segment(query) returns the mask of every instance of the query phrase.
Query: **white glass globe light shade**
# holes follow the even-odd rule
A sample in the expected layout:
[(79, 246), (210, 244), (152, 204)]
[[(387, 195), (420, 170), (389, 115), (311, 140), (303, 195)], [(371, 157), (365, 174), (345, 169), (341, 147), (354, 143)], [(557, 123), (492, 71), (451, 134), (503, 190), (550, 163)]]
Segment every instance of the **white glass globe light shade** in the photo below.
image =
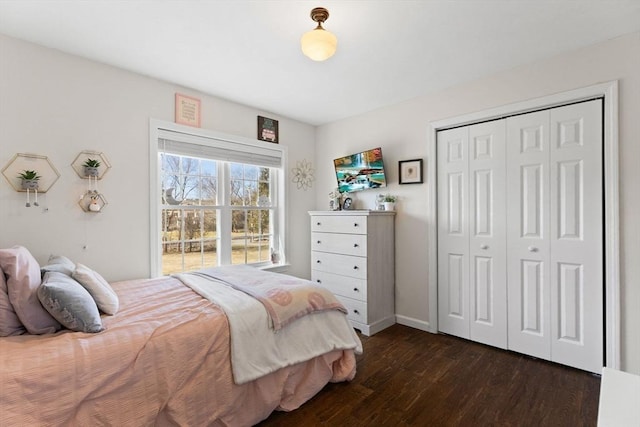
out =
[(301, 45), (304, 55), (315, 61), (323, 61), (333, 56), (336, 50), (337, 42), (337, 38), (331, 33), (321, 28), (317, 28), (304, 34), (301, 39)]

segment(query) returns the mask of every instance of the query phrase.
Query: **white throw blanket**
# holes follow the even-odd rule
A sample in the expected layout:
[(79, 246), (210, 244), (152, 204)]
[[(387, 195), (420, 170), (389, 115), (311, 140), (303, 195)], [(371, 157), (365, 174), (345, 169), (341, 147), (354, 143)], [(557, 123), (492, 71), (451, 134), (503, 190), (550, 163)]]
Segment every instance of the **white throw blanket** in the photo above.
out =
[(254, 298), (223, 283), (210, 278), (195, 274), (184, 273), (173, 275), (186, 285), (224, 310), (229, 320), (231, 340), (231, 363), (235, 383), (240, 384), (251, 381), (281, 368), (305, 361), (333, 350), (355, 349), (357, 353), (362, 353), (362, 344), (343, 312), (335, 310), (320, 312), (305, 316), (276, 331), (270, 328), (270, 318), (264, 306)]

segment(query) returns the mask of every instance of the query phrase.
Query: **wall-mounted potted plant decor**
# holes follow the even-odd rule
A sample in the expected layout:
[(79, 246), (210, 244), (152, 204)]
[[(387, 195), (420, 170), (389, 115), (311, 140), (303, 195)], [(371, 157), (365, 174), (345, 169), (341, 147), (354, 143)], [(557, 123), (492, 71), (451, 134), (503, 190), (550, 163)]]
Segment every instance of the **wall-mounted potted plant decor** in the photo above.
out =
[(99, 176), (99, 167), (101, 166), (101, 162), (100, 161), (96, 159), (89, 158), (83, 163), (84, 169), (84, 175), (87, 177), (95, 177)]
[(25, 190), (37, 190), (39, 185), (39, 181), (42, 177), (34, 170), (24, 170), (17, 175), (21, 180), (21, 188)]
[(96, 151), (85, 150), (79, 153), (72, 163), (72, 167), (79, 177), (88, 181), (85, 192), (81, 195), (78, 203), (84, 212), (97, 213), (102, 211), (104, 207), (108, 204), (105, 197), (100, 191), (98, 187), (98, 181), (102, 179), (105, 173), (109, 171), (111, 167), (108, 159), (104, 153)]
[(104, 153), (90, 150), (84, 150), (77, 155), (71, 165), (74, 170), (80, 178), (87, 179), (92, 181), (96, 180), (101, 180), (104, 176), (111, 168), (110, 162)]
[(8, 182), (16, 192), (25, 192), (37, 189), (39, 193), (46, 193), (58, 179), (60, 175), (49, 159), (45, 156), (34, 154), (18, 153), (10, 160), (2, 170), (2, 173)]
[(35, 154), (19, 153), (12, 158), (2, 170), (2, 174), (15, 191), (27, 193), (26, 207), (31, 207), (31, 193), (35, 194), (34, 206), (39, 206), (38, 201), (38, 194), (47, 192), (58, 179), (60, 175), (49, 159), (45, 156)]
[(38, 193), (39, 181), (42, 177), (34, 170), (24, 170), (17, 175), (21, 180), (21, 188), (26, 190), (27, 194), (27, 200), (25, 204), (26, 208), (31, 206), (30, 193), (33, 190), (35, 198), (34, 202), (34, 206), (39, 206), (38, 199)]

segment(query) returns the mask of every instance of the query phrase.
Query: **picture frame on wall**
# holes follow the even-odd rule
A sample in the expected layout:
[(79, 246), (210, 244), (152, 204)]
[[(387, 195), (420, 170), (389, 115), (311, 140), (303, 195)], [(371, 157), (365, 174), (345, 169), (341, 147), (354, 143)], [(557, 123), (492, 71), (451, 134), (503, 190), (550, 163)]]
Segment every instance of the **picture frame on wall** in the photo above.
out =
[(258, 140), (279, 144), (278, 137), (279, 139), (278, 130), (278, 121), (276, 120), (261, 116), (258, 116), (257, 136)]
[(184, 94), (176, 93), (175, 96), (175, 123), (201, 128), (201, 100)]
[(423, 159), (413, 159), (411, 160), (407, 160), (399, 161), (399, 184), (418, 184), (423, 183)]

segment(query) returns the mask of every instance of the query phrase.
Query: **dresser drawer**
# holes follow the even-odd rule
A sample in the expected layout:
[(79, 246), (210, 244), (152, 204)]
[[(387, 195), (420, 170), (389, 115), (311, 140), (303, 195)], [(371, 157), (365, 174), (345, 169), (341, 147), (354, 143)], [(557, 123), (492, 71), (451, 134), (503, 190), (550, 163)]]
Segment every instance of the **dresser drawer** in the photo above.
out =
[(348, 312), (347, 315), (347, 319), (366, 324), (368, 320), (367, 313), (367, 304), (364, 302), (344, 297), (338, 296), (339, 301), (344, 305)]
[(346, 276), (342, 276), (335, 274), (316, 270), (312, 270), (312, 281), (328, 289), (337, 296), (343, 296), (366, 302), (367, 298), (367, 284), (366, 280)]
[(311, 232), (318, 232), (345, 233), (356, 234), (367, 234), (367, 218), (364, 216), (338, 216), (313, 216), (311, 219)]
[(312, 251), (312, 269), (356, 278), (367, 279), (367, 259), (362, 257), (321, 252), (319, 251)]
[(330, 233), (312, 232), (311, 250), (358, 256), (366, 256), (366, 249), (367, 235), (352, 234), (336, 234)]

